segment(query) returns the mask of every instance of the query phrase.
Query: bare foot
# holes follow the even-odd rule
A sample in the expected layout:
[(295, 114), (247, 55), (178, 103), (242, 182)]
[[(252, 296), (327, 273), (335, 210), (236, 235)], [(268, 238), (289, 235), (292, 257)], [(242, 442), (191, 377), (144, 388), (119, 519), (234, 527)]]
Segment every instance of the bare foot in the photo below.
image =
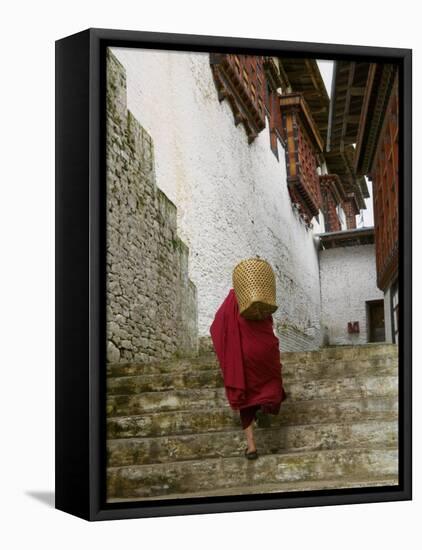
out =
[(244, 431), (246, 435), (248, 450), (248, 452), (252, 452), (256, 451), (256, 446), (254, 438), (253, 427), (253, 423), (251, 423), (248, 427), (244, 429)]

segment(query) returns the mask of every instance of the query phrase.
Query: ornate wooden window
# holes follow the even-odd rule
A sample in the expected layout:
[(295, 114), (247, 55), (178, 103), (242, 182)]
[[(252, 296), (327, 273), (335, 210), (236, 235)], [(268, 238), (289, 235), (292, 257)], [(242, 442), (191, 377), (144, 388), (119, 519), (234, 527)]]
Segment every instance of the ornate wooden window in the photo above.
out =
[(322, 210), (324, 215), (325, 227), (325, 232), (341, 231), (341, 222), (338, 215), (337, 206), (344, 203), (343, 189), (341, 181), (338, 175), (334, 174), (319, 175), (320, 186), (322, 197)]
[(360, 211), (355, 198), (354, 194), (348, 194), (342, 204), (342, 206), (346, 216), (347, 229), (356, 229), (356, 216)]
[(280, 95), (280, 101), (283, 131), (287, 143), (286, 154), (287, 178), (291, 199), (296, 204), (303, 219), (309, 224), (313, 217), (318, 215), (322, 202), (319, 177), (317, 169), (319, 164), (318, 154), (322, 152), (323, 144), (320, 134), (302, 94), (298, 93)]
[(396, 78), (389, 101), (384, 122), (378, 142), (377, 149), (372, 166), (371, 179), (373, 183), (375, 236), (378, 285), (383, 291), (390, 286), (397, 276), (398, 270), (398, 194), (399, 190), (398, 171), (398, 82)]
[(283, 81), (281, 77), (280, 72), (273, 58), (267, 56), (264, 60), (264, 68), (266, 80), (266, 88), (265, 105), (269, 123), (270, 141), (271, 149), (278, 159), (278, 152), (277, 139), (284, 145), (283, 132), (280, 104), (280, 94), (278, 90), (283, 87)]
[(233, 112), (235, 124), (243, 124), (247, 134), (250, 144), (265, 127), (265, 112), (264, 108), (265, 88), (265, 80), (262, 56), (253, 56), (229, 54), (212, 54), (209, 59), (218, 93), (219, 102), (228, 99)]

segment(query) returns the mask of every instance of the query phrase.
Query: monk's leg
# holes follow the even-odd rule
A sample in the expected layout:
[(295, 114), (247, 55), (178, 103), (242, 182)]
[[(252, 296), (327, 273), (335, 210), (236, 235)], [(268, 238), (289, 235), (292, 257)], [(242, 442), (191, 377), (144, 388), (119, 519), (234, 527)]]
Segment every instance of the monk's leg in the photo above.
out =
[(254, 438), (253, 425), (253, 421), (255, 418), (256, 411), (259, 409), (259, 406), (252, 406), (246, 408), (240, 409), (240, 415), (243, 429), (245, 433), (247, 441), (248, 451), (251, 452), (256, 451), (256, 446)]
[(248, 450), (248, 452), (251, 452), (256, 451), (256, 444), (254, 438), (253, 427), (253, 423), (251, 423), (244, 431), (246, 435)]

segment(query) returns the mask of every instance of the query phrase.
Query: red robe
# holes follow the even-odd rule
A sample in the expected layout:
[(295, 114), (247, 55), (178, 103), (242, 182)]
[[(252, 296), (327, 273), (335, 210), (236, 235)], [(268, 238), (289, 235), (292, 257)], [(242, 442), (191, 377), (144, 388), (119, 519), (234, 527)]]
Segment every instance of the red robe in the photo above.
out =
[(263, 412), (275, 414), (279, 412), (281, 403), (285, 398), (281, 374), (282, 366), (280, 361), (279, 340), (274, 334), (272, 316), (258, 321), (246, 319), (239, 314), (237, 298), (232, 288), (216, 313), (210, 331), (214, 347), (222, 372), (227, 398), (232, 409), (236, 410), (254, 405), (261, 405)]

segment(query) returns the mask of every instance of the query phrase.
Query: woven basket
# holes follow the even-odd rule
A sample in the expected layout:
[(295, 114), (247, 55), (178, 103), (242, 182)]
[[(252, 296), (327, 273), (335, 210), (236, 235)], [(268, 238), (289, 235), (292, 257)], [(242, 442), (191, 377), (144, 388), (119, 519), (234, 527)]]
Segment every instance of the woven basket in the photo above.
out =
[(263, 259), (255, 258), (251, 258), (242, 261), (233, 269), (233, 285), (239, 308), (239, 312), (243, 317), (253, 320), (260, 320), (266, 318), (277, 310), (276, 299), (276, 292), (275, 275), (269, 263)]

